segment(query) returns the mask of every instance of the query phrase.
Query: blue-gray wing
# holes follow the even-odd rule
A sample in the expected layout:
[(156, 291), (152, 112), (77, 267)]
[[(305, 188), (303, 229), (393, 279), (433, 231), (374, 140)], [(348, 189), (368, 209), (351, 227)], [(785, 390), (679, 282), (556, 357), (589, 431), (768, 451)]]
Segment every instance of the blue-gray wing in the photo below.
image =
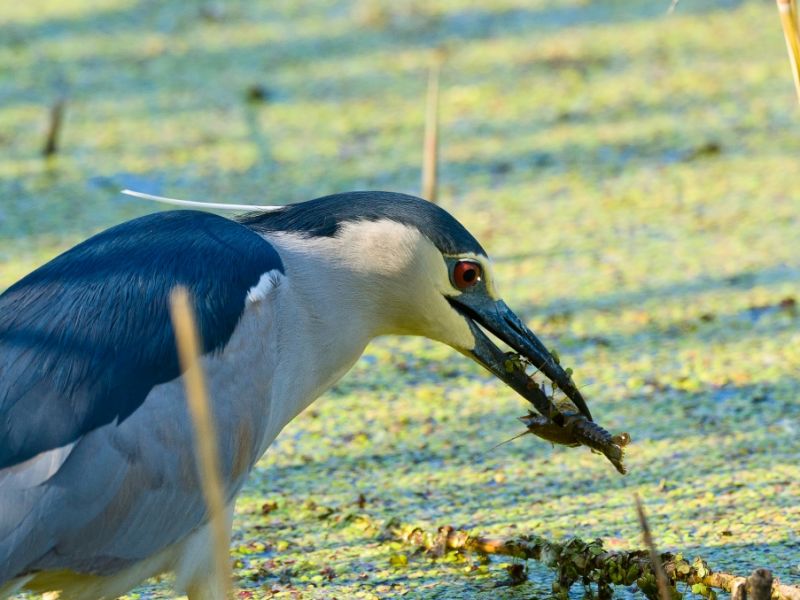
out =
[[(248, 293), (265, 274), (284, 270), (277, 252), (263, 238), (237, 223), (214, 215), (190, 211), (156, 213), (115, 227), (84, 242), (22, 279), (0, 296), (0, 583), (31, 570), (55, 568), (107, 574), (145, 557), (186, 535), (204, 520), (205, 509), (197, 481), (188, 420), (168, 309), (168, 295), (175, 285), (187, 286), (193, 298), (209, 367), (222, 369), (221, 386), (230, 367), (223, 355), (237, 325), (255, 317), (246, 311)], [(253, 450), (223, 439), (222, 457), (231, 485), (239, 485), (250, 465), (240, 466), (242, 455), (252, 460)], [(228, 410), (216, 415), (222, 427), (247, 427), (248, 415), (237, 415)], [(253, 376), (269, 377), (268, 371)]]
[(217, 351), (227, 343), (244, 309), (247, 293), (267, 271), (283, 271), (279, 255), (267, 241), (244, 226), (219, 216), (195, 211), (169, 211), (132, 220), (98, 234), (42, 266), (0, 295), (0, 469), (18, 464), (48, 450), (64, 446), (107, 423), (126, 420), (155, 385), (174, 379), (180, 373), (168, 309), (168, 295), (175, 285), (184, 285), (193, 297), (205, 352)]

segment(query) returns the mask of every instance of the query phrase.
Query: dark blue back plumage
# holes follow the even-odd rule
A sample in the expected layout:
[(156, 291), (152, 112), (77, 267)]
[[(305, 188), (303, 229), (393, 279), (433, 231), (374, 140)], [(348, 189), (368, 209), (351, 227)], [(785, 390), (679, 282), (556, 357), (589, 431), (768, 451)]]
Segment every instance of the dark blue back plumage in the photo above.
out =
[(415, 227), (423, 234), (444, 254), (455, 255), (465, 253), (486, 254), (477, 240), (449, 213), (435, 204), (420, 198), (400, 193), (377, 191), (358, 191), (331, 195), (300, 203), (287, 205), (276, 211), (256, 212), (245, 215), (239, 219), (241, 223), (257, 231), (267, 232), (271, 231), (294, 232), (314, 237), (318, 236), (333, 237), (344, 223), (356, 221), (372, 221), (387, 219)]
[(169, 291), (178, 284), (187, 287), (193, 297), (206, 353), (221, 349), (228, 342), (243, 311), (248, 290), (269, 270), (283, 270), (279, 256), (271, 245), (248, 228), (220, 216), (194, 211), (169, 211), (132, 220), (98, 234), (34, 271), (0, 295), (0, 469), (17, 464), (43, 451), (70, 443), (93, 429), (118, 419), (123, 420), (139, 407), (153, 386), (173, 379), (180, 374), (168, 308)]

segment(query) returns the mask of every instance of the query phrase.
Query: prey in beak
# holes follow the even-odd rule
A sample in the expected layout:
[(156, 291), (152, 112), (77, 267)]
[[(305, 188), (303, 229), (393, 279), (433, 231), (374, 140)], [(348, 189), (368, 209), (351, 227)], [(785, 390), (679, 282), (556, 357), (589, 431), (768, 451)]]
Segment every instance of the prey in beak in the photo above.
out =
[(462, 294), (446, 297), (452, 307), (466, 318), (475, 340), (474, 348), (462, 352), (475, 360), (533, 404), (539, 413), (561, 426), (565, 424), (564, 416), (537, 384), (533, 382), (525, 371), (489, 338), (487, 331), (506, 344), (523, 359), (535, 367), (566, 395), (583, 416), (591, 421), (592, 417), (584, 399), (569, 375), (536, 336), (502, 300), (496, 299), (490, 294), (480, 262), (461, 258), (448, 259), (448, 268), (454, 286), (461, 290)]
[[(522, 435), (530, 433), (553, 443), (572, 447), (587, 446), (593, 451), (605, 455), (621, 475), (625, 474), (624, 455), (631, 437), (626, 433), (613, 435), (594, 422), (584, 399), (570, 377), (570, 373), (562, 368), (557, 359), (503, 301), (497, 298), (478, 258), (461, 258), (447, 259), (451, 282), (462, 293), (446, 296), (452, 308), (465, 318), (474, 341), (472, 348), (460, 350), (482, 365), (529, 401), (540, 414), (530, 413), (521, 419), (528, 429)], [(550, 380), (554, 391), (557, 387), (567, 396), (555, 405), (553, 400), (554, 393), (548, 394), (526, 371), (526, 364), (534, 366)], [(504, 352), (492, 340), (487, 332), (508, 345), (515, 352)]]

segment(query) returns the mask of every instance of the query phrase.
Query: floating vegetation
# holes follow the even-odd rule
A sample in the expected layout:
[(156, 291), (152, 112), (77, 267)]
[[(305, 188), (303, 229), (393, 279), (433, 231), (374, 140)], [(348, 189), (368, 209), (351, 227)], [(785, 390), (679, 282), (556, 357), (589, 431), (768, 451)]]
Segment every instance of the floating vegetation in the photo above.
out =
[[(506, 538), (488, 538), (474, 535), (445, 526), (439, 528), (435, 534), (414, 527), (388, 523), (385, 531), (389, 536), (429, 552), (440, 555), (448, 551), (469, 552), (485, 555), (502, 555), (540, 562), (556, 573), (551, 587), (555, 598), (566, 600), (572, 587), (576, 584), (583, 585), (586, 598), (609, 600), (613, 597), (614, 586), (635, 586), (650, 600), (659, 600), (658, 586), (648, 550), (612, 551), (605, 548), (602, 540), (585, 541), (576, 537), (562, 542), (553, 542), (537, 535), (527, 534)], [(678, 600), (684, 596), (677, 588), (678, 583), (686, 584), (694, 594), (713, 600), (717, 599), (717, 591), (728, 592), (740, 597), (780, 600), (800, 600), (800, 587), (780, 584), (767, 569), (757, 569), (749, 578), (713, 571), (704, 559), (697, 557), (690, 561), (681, 554), (662, 553), (657, 555), (667, 579), (667, 588), (672, 598)]]

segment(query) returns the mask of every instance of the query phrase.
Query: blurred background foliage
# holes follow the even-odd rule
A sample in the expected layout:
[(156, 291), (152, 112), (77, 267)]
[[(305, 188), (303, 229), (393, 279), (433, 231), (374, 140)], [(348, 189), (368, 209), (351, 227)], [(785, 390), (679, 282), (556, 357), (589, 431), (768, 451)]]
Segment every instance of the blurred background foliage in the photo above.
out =
[[(764, 565), (788, 582), (800, 582), (800, 332), (796, 302), (800, 249), (797, 171), (799, 116), (778, 18), (772, 0), (682, 0), (670, 15), (667, 2), (623, 0), (252, 1), (30, 0), (0, 5), (0, 290), (87, 234), (159, 208), (117, 194), (122, 188), (195, 199), (266, 204), (292, 202), (350, 189), (385, 189), (418, 193), (427, 70), (436, 52), (445, 53), (441, 83), (441, 203), (471, 229), (493, 255), (504, 296), (575, 372), (597, 418), (611, 430), (631, 432), (630, 475), (620, 478), (601, 457), (527, 438), (491, 449), (519, 431), (524, 402), (450, 350), (416, 339), (377, 340), (349, 376), (287, 429), (262, 461), (238, 507), (235, 544), (241, 597), (529, 597), (549, 590), (549, 577), (532, 565), (528, 583), (502, 588), (505, 564), (453, 557), (435, 560), (377, 540), (352, 515), (472, 528), (478, 533), (602, 537), (611, 548), (640, 546), (631, 493), (643, 495), (660, 548), (705, 556), (713, 566), (743, 574)], [(66, 98), (60, 149), (48, 159), (41, 157), (50, 107)], [(169, 587), (156, 581), (135, 597), (168, 597)]]

